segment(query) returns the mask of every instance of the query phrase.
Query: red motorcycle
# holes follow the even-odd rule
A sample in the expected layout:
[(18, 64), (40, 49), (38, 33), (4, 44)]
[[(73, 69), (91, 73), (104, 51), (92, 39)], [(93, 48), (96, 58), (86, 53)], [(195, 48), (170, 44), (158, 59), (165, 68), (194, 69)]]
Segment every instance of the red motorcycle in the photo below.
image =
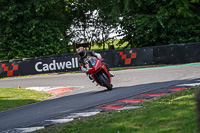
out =
[(88, 72), (87, 70), (87, 74), (89, 74), (89, 76), (101, 86), (105, 87), (109, 90), (112, 90), (113, 85), (111, 83), (111, 78), (108, 70), (104, 64), (99, 60), (95, 57), (87, 57), (86, 61), (85, 61)]

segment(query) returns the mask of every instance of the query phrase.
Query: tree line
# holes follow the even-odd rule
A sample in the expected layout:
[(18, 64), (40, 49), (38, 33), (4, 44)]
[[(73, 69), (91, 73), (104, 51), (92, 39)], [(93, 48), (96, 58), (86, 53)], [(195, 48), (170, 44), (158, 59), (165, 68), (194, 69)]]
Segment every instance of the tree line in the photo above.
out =
[[(155, 46), (172, 44), (183, 43), (196, 42), (200, 41), (200, 4), (199, 0), (120, 0), (33, 0), (0, 0), (0, 60), (18, 58), (42, 56), (57, 54), (69, 53), (73, 46), (83, 43), (89, 44), (89, 48), (93, 45), (103, 45), (105, 49), (106, 41), (116, 39), (117, 36), (121, 36), (118, 46), (127, 41), (127, 45), (123, 48), (132, 47), (136, 47)], [(112, 32), (116, 32), (116, 36), (110, 36)]]

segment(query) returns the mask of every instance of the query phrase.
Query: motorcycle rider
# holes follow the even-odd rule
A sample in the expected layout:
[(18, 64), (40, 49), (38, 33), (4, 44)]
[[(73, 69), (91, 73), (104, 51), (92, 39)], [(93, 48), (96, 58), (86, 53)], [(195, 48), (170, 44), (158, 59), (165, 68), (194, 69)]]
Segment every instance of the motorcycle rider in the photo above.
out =
[[(79, 53), (80, 59), (79, 57), (79, 62), (81, 66), (81, 69), (82, 71), (87, 73), (87, 69), (85, 65), (85, 58), (86, 60), (87, 56), (91, 56), (95, 57), (101, 61), (106, 67), (108, 70), (111, 77), (114, 77), (114, 74), (111, 73), (109, 68), (107, 64), (103, 61), (103, 59), (99, 53), (95, 53), (95, 52), (90, 50), (88, 51), (84, 50), (86, 49), (82, 47), (79, 47), (77, 51), (78, 55)], [(89, 78), (91, 79), (90, 75)]]

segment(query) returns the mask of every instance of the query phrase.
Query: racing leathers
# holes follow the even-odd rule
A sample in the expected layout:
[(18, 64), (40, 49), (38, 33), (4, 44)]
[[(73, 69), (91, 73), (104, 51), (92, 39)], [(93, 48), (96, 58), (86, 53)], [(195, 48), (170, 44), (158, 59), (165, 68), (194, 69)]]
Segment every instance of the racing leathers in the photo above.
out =
[(86, 72), (87, 74), (87, 69), (85, 65), (85, 61), (88, 56), (92, 56), (97, 58), (105, 65), (108, 70), (111, 77), (114, 77), (114, 74), (110, 73), (110, 70), (108, 66), (102, 59), (101, 55), (98, 53), (94, 53), (96, 52), (90, 50), (86, 52), (86, 56), (84, 56), (80, 58), (79, 57), (79, 62), (81, 67), (81, 71)]

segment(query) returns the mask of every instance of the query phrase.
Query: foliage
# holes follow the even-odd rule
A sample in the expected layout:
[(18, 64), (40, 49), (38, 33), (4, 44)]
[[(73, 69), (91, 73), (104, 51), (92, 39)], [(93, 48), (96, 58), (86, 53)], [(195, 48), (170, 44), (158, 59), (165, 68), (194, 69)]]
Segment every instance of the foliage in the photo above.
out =
[(121, 10), (122, 14), (122, 18), (121, 19), (120, 24), (122, 28), (121, 32), (125, 35), (121, 42), (127, 41), (134, 47), (150, 46), (161, 45), (174, 44), (181, 43), (196, 42), (200, 41), (200, 37), (199, 35), (200, 31), (198, 27), (200, 26), (200, 13), (199, 15), (200, 10), (199, 6), (200, 6), (199, 0), (181, 0), (183, 1), (177, 0), (169, 0), (171, 1), (163, 0), (158, 1), (154, 0), (147, 0), (143, 1), (139, 0), (125, 0)]
[[(56, 54), (61, 54), (70, 51), (72, 44), (89, 43), (91, 49), (91, 46), (96, 44), (103, 47), (105, 49), (108, 40), (113, 40), (120, 36), (123, 37), (117, 46), (121, 46), (125, 42), (129, 42), (125, 48), (130, 47), (139, 47), (183, 43), (196, 42), (200, 41), (199, 31), (200, 21), (200, 4), (199, 0), (142, 0), (119, 0), (115, 1), (111, 0), (103, 0), (99, 1), (89, 0), (37, 0), (33, 1), (13, 0), (0, 0), (0, 59), (7, 59), (29, 57), (42, 56)], [(112, 32), (117, 35), (112, 37), (110, 36)]]
[(82, 4), (80, 0), (78, 5), (76, 2), (73, 6), (77, 6), (78, 12), (82, 14), (83, 15), (76, 19), (75, 20), (71, 27), (68, 31), (68, 33), (72, 35), (71, 41), (74, 45), (84, 43), (88, 43), (89, 45), (89, 49), (91, 49), (91, 46), (98, 45), (98, 46), (102, 46), (103, 44), (103, 49), (105, 50), (106, 41), (114, 39), (114, 38), (110, 36), (113, 31), (116, 27), (115, 23), (111, 22), (109, 22), (113, 20), (114, 19), (110, 19), (109, 14), (102, 9), (103, 8), (105, 7), (109, 1), (96, 1), (88, 0)]
[(5, 0), (1, 0), (1, 3), (0, 7), (1, 11), (0, 18), (0, 59), (7, 59), (27, 57), (31, 57), (48, 55), (53, 54), (60, 54), (65, 52), (64, 45), (68, 40), (61, 40), (64, 39), (62, 32), (63, 21), (63, 13), (65, 10), (65, 8), (61, 7), (61, 1), (55, 0), (44, 1), (44, 0), (29, 1), (13, 0), (9, 1)]

